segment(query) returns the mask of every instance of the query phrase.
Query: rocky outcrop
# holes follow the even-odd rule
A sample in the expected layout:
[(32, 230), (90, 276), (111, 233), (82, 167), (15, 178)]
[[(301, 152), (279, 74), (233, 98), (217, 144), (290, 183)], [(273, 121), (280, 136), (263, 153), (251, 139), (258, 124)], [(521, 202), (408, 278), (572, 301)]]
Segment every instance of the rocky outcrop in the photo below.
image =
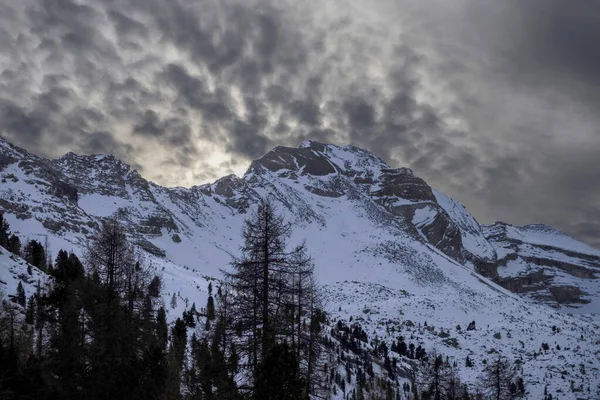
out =
[(526, 293), (546, 290), (552, 280), (552, 276), (545, 275), (543, 268), (538, 271), (513, 277), (503, 278), (496, 278), (496, 282), (505, 288), (515, 293)]
[(73, 203), (77, 204), (78, 198), (78, 192), (76, 188), (69, 184), (61, 181), (56, 181), (53, 186), (53, 195), (60, 197), (64, 197)]
[(178, 232), (178, 227), (172, 217), (167, 213), (164, 215), (155, 215), (141, 221), (140, 226), (140, 233), (147, 235), (161, 235), (162, 229), (166, 229), (168, 233), (169, 232)]
[(314, 142), (313, 148), (304, 148), (276, 147), (259, 159), (252, 162), (249, 171), (254, 172), (260, 172), (262, 168), (272, 172), (279, 171), (283, 169), (293, 171), (301, 172), (301, 174), (306, 174), (316, 176), (322, 176), (337, 172), (336, 169), (319, 151), (325, 149), (324, 145)]
[(541, 267), (552, 267), (563, 271), (575, 277), (585, 279), (596, 279), (600, 273), (600, 270), (594, 270), (572, 263), (555, 259), (544, 257), (529, 256), (523, 255), (522, 259), (528, 263), (534, 265)]
[(380, 197), (386, 197), (391, 196), (415, 202), (436, 202), (435, 196), (433, 195), (432, 188), (422, 179), (413, 175), (411, 170), (407, 168), (401, 168), (397, 169), (386, 169), (382, 170), (382, 174), (379, 182), (381, 189), (373, 192), (373, 196)]
[(577, 287), (573, 286), (553, 286), (549, 288), (551, 299), (555, 301), (560, 304), (573, 304), (577, 303), (586, 304), (591, 301), (582, 297), (588, 294)]
[[(502, 276), (494, 277), (497, 283), (516, 293), (526, 293), (536, 300), (561, 305), (585, 304), (600, 292), (600, 252), (590, 248), (561, 233), (543, 225), (531, 225), (523, 227), (517, 227), (504, 223), (498, 222), (484, 229), (487, 238), (502, 256), (498, 260), (498, 267)], [(589, 292), (581, 287), (596, 288), (596, 292)], [(599, 282), (591, 285), (590, 282)]]

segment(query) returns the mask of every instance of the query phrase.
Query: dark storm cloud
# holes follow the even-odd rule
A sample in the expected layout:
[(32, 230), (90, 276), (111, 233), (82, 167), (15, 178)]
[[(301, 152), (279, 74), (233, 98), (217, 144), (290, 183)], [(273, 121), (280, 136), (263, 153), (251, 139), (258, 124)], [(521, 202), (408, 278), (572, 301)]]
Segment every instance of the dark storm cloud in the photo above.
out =
[[(531, 2), (509, 1), (486, 7), (480, 3), (469, 10), (478, 31), (468, 30), (470, 34), (480, 33), (481, 54), (489, 53), (489, 58), (494, 68), (489, 73), (500, 95), (504, 85), (517, 93), (514, 100), (523, 101), (517, 97), (528, 98), (519, 114), (505, 114), (502, 123), (514, 132), (503, 135), (509, 143), (514, 140), (512, 148), (507, 144), (487, 154), (484, 147), (475, 148), (483, 157), (475, 165), (481, 178), (476, 188), (492, 210), (499, 210), (495, 217), (518, 223), (523, 221), (548, 223), (600, 247), (598, 236), (600, 221), (598, 209), (600, 202), (600, 181), (595, 177), (600, 168), (597, 155), (600, 148), (600, 71), (600, 3), (591, 1), (573, 2), (536, 0)], [(474, 109), (468, 98), (463, 94), (464, 110)], [(495, 111), (486, 111), (481, 99), (477, 112), (482, 114)], [(492, 104), (498, 113), (506, 109), (502, 104)], [(490, 129), (484, 125), (478, 125), (479, 129)]]
[(318, 105), (309, 101), (297, 100), (290, 105), (291, 114), (295, 116), (298, 120), (304, 124), (311, 126), (316, 126), (320, 125), (321, 117), (321, 113)]
[(205, 86), (201, 79), (191, 76), (185, 68), (180, 65), (174, 64), (169, 64), (163, 72), (164, 80), (174, 86), (177, 92), (190, 107), (197, 109), (202, 109), (203, 101), (205, 94)]
[(503, 11), (506, 17), (505, 21), (507, 30), (503, 30), (509, 37), (495, 39), (504, 42), (500, 45), (508, 51), (505, 55), (507, 72), (533, 74), (546, 78), (569, 75), (594, 84), (600, 84), (600, 76), (598, 72), (600, 65), (600, 54), (597, 49), (600, 44), (600, 4), (593, 1), (567, 2), (558, 0), (521, 2), (514, 0), (508, 2)]
[(147, 110), (139, 124), (135, 124), (133, 131), (137, 134), (153, 136), (157, 137), (166, 134), (165, 130), (158, 116), (155, 112), (151, 110)]
[(368, 129), (374, 125), (376, 117), (374, 107), (363, 99), (349, 99), (344, 103), (343, 107), (346, 114), (347, 122), (353, 129), (362, 130)]
[[(296, 145), (305, 139), (356, 145), (372, 151), (396, 166), (407, 165), (434, 186), (461, 200), (483, 223), (501, 219), (514, 223), (548, 222), (591, 243), (598, 238), (598, 164), (600, 113), (600, 5), (590, 1), (574, 2), (551, 0), (488, 2), (469, 0), (451, 6), (442, 0), (419, 2), (384, 0), (350, 6), (343, 1), (239, 0), (164, 1), (152, 0), (43, 0), (0, 3), (0, 133), (22, 146), (49, 157), (67, 151), (113, 153), (146, 170), (148, 177), (170, 185), (182, 183), (181, 170), (189, 171), (194, 179), (214, 179), (260, 156), (276, 145)], [(207, 162), (214, 151), (227, 160), (224, 165)], [(143, 157), (151, 149), (154, 157)]]
[(10, 135), (25, 138), (27, 141), (34, 142), (38, 140), (42, 133), (43, 127), (45, 121), (37, 118), (37, 117), (18, 105), (6, 99), (0, 99), (0, 124), (2, 131)]
[(117, 32), (121, 35), (131, 35), (139, 37), (143, 37), (148, 34), (148, 30), (146, 26), (138, 21), (114, 9), (110, 9), (107, 13), (110, 19), (113, 23)]
[(162, 120), (156, 112), (152, 110), (146, 110), (137, 123), (133, 126), (133, 133), (148, 138), (159, 140), (167, 144), (176, 151), (180, 152), (186, 157), (181, 157), (181, 165), (188, 166), (191, 164), (190, 157), (197, 154), (195, 147), (190, 145), (191, 139), (191, 129), (181, 118), (173, 117)]
[(228, 150), (252, 158), (256, 158), (265, 153), (267, 149), (273, 147), (270, 139), (261, 132), (260, 123), (253, 124), (240, 121), (235, 121), (230, 132), (231, 140), (228, 144)]
[(92, 154), (110, 154), (121, 155), (127, 152), (134, 151), (134, 147), (128, 144), (123, 143), (117, 140), (111, 133), (99, 131), (97, 132), (93, 132), (86, 136), (84, 140), (83, 146), (91, 151)]
[(133, 168), (142, 174), (145, 170), (144, 166), (132, 160), (131, 156), (136, 150), (134, 146), (124, 143), (116, 138), (109, 132), (100, 131), (87, 134), (81, 138), (80, 148), (85, 150), (86, 153), (93, 154), (111, 154), (128, 163)]

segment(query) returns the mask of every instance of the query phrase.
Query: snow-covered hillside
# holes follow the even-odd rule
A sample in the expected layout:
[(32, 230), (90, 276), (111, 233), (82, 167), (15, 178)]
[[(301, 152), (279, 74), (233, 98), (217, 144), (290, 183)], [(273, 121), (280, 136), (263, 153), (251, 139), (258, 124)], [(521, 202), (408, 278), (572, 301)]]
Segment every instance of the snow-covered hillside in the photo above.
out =
[[(485, 360), (500, 352), (514, 360), (521, 360), (530, 398), (540, 399), (545, 387), (565, 399), (600, 399), (600, 329), (592, 312), (600, 312), (600, 252), (542, 226), (517, 228), (502, 224), (482, 228), (460, 203), (433, 189), (406, 168), (394, 169), (366, 150), (307, 142), (296, 148), (277, 147), (252, 164), (244, 177), (227, 176), (211, 184), (188, 188), (165, 188), (144, 180), (138, 173), (112, 156), (79, 156), (71, 153), (56, 160), (43, 160), (0, 139), (0, 207), (14, 232), (23, 238), (48, 240), (52, 253), (64, 248), (82, 256), (87, 241), (104, 217), (115, 216), (126, 226), (131, 237), (143, 253), (147, 264), (164, 277), (166, 300), (175, 292), (181, 298), (176, 309), (170, 311), (171, 318), (179, 316), (187, 304), (204, 305), (208, 278), (218, 278), (240, 248), (242, 223), (260, 199), (270, 197), (295, 228), (290, 244), (305, 240), (315, 264), (316, 274), (325, 289), (328, 308), (334, 319), (359, 320), (368, 333), (392, 341), (401, 334), (453, 358), (462, 366), (467, 355), (476, 362), (474, 368), (462, 368), (461, 376), (473, 383)], [(15, 268), (13, 261), (0, 257), (0, 268)], [(541, 267), (543, 278), (530, 289), (532, 278)], [(476, 321), (476, 330), (464, 330), (471, 321)], [(541, 343), (549, 343), (550, 351), (540, 351)], [(578, 298), (563, 294), (578, 289)], [(547, 277), (550, 266), (556, 273)], [(559, 307), (554, 309), (533, 300)], [(575, 317), (565, 313), (576, 310)]]
[(35, 293), (38, 283), (43, 286), (47, 278), (46, 275), (35, 267), (28, 265), (22, 258), (15, 256), (5, 249), (0, 246), (0, 299), (10, 298), (16, 294), (19, 282), (21, 282), (25, 292), (26, 297), (28, 298)]

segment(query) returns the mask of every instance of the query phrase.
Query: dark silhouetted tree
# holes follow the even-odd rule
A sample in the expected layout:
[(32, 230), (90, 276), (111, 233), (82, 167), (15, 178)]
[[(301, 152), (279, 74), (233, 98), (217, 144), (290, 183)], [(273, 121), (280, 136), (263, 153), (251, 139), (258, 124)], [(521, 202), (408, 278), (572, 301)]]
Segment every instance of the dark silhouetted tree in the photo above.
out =
[(16, 291), (15, 302), (21, 306), (21, 307), (25, 308), (26, 304), (26, 295), (21, 281), (19, 281)]

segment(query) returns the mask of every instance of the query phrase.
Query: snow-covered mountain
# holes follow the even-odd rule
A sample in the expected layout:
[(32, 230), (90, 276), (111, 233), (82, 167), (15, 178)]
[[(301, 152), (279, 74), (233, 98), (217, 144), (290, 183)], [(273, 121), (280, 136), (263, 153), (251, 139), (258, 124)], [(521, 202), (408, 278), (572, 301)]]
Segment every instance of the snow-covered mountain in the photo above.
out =
[[(460, 203), (435, 190), (408, 168), (393, 168), (371, 153), (351, 146), (342, 147), (309, 141), (297, 148), (277, 147), (252, 163), (243, 178), (230, 175), (210, 184), (186, 188), (165, 188), (148, 181), (124, 163), (109, 155), (81, 156), (71, 153), (53, 161), (34, 156), (0, 138), (0, 207), (14, 232), (23, 238), (48, 240), (51, 250), (68, 249), (80, 254), (104, 217), (115, 216), (127, 227), (133, 241), (142, 249), (149, 265), (163, 274), (167, 296), (176, 291), (183, 300), (172, 314), (180, 313), (186, 302), (204, 303), (207, 277), (218, 277), (239, 249), (242, 223), (261, 198), (271, 197), (295, 228), (292, 243), (305, 240), (315, 263), (316, 273), (325, 290), (332, 317), (360, 321), (368, 333), (392, 341), (400, 334), (457, 359), (463, 365), (467, 354), (476, 364), (460, 372), (465, 380), (473, 382), (483, 362), (499, 351), (521, 362), (531, 398), (541, 398), (545, 387), (567, 399), (600, 399), (600, 361), (598, 315), (600, 309), (600, 252), (548, 227), (538, 225), (519, 228), (500, 223), (482, 227)], [(474, 320), (478, 329), (467, 331), (463, 328)], [(541, 343), (550, 343), (550, 351), (540, 351)], [(0, 257), (0, 269), (11, 263)]]

